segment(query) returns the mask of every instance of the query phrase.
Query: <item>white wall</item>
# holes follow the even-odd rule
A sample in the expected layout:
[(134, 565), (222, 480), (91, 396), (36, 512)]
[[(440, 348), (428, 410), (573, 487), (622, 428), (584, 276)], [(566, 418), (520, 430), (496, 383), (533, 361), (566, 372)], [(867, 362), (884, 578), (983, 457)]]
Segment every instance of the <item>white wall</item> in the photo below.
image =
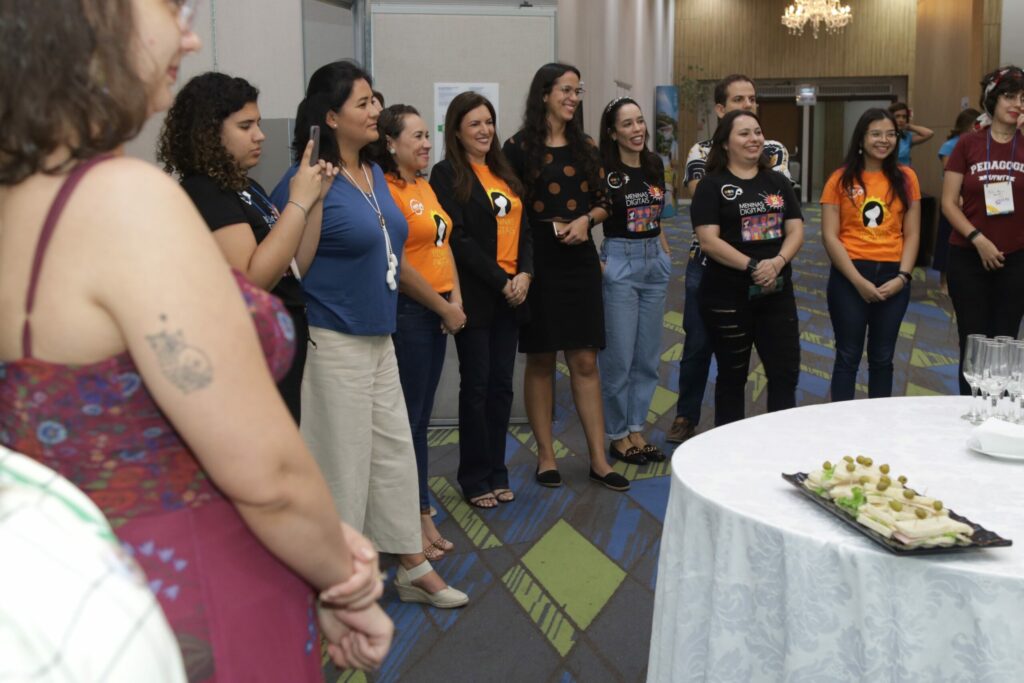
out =
[[(279, 2), (244, 0), (207, 0), (201, 3), (193, 26), (203, 45), (199, 53), (187, 56), (182, 63), (178, 78), (178, 88), (199, 73), (214, 70), (245, 78), (259, 88), (261, 114), (276, 135), (269, 140), (264, 161), (254, 174), (262, 182), (281, 174), (281, 160), (287, 158), (284, 121), (293, 115), (304, 89), (302, 34), (302, 8), (298, 2)], [(155, 162), (155, 150), (163, 115), (151, 119), (138, 137), (125, 147), (128, 154)]]
[(600, 115), (605, 105), (615, 97), (627, 95), (638, 101), (649, 119), (654, 120), (655, 85), (673, 85), (674, 0), (558, 0), (558, 59), (576, 66), (581, 70), (587, 91), (584, 104), (585, 125), (588, 133), (597, 138)]
[(1021, 38), (1024, 33), (1024, 0), (1003, 0), (1002, 5), (1001, 38), (1001, 46), (1000, 65), (1013, 64), (1024, 68), (1024, 42)]
[(304, 82), (308, 82), (309, 78), (316, 69), (325, 64), (342, 59), (355, 59), (355, 19), (351, 10), (319, 0), (302, 0), (303, 40), (305, 71)]

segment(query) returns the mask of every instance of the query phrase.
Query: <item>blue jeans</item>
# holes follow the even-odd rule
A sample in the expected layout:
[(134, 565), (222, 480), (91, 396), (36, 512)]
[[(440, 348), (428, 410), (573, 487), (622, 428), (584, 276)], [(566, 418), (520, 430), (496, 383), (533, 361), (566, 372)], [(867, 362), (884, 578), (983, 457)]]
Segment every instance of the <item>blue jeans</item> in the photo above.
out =
[(698, 298), (698, 291), (706, 266), (702, 265), (703, 255), (699, 253), (689, 259), (685, 275), (685, 285), (683, 327), (685, 336), (684, 345), (679, 371), (679, 390), (676, 417), (686, 417), (694, 426), (699, 423), (701, 410), (713, 355), (713, 349), (708, 331), (701, 314)]
[[(888, 300), (872, 303), (865, 302), (851, 282), (832, 266), (827, 286), (827, 302), (835, 337), (836, 351), (831, 383), (831, 401), (850, 400), (854, 398), (856, 377), (867, 338), (868, 372), (868, 398), (889, 397), (892, 393), (894, 352), (901, 324), (910, 300), (909, 284)], [(854, 260), (853, 264), (860, 274), (877, 286), (897, 276), (900, 263)]]
[(420, 510), (425, 512), (430, 506), (428, 483), (428, 454), (427, 433), (435, 395), (443, 367), (447, 342), (447, 336), (441, 332), (441, 320), (439, 316), (407, 296), (399, 294), (397, 309), (397, 332), (392, 336), (399, 370), (400, 381), (409, 418), (418, 474)]
[(666, 294), (671, 271), (671, 261), (660, 245), (660, 240), (656, 237), (643, 239), (610, 238), (602, 243), (601, 256), (604, 263), (603, 284), (606, 347), (598, 354), (606, 434), (612, 441), (641, 431), (646, 422), (651, 400), (659, 379), (660, 344)]

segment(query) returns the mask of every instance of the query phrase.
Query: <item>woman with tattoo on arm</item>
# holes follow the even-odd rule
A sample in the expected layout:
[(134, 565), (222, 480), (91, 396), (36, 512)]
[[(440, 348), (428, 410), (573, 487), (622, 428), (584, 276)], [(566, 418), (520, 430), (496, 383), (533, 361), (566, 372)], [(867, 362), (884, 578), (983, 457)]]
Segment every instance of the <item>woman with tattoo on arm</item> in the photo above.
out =
[(292, 354), (286, 313), (277, 300), (229, 270), (200, 216), (177, 184), (150, 164), (122, 157), (122, 147), (153, 113), (167, 109), (181, 59), (200, 45), (190, 26), (196, 0), (53, 0), (42, 5), (21, 0), (0, 0), (0, 89), (20, 95), (0, 99), (0, 417), (0, 443), (50, 466), (87, 493), (111, 522), (121, 544), (140, 562), (181, 646), (190, 681), (322, 680), (317, 621), (329, 643), (328, 651), (339, 666), (372, 669), (380, 664), (390, 645), (393, 625), (375, 602), (382, 589), (375, 555), (365, 538), (338, 522), (327, 487), (272, 381), (286, 370)]

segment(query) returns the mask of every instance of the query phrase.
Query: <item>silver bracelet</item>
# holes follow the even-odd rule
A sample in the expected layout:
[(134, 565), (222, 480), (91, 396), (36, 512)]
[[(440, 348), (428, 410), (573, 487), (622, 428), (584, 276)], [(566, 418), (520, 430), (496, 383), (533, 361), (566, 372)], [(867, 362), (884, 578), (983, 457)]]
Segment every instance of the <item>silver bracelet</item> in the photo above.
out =
[(288, 200), (287, 204), (293, 204), (299, 208), (304, 214), (304, 218), (308, 218), (308, 210), (299, 203), (293, 200)]

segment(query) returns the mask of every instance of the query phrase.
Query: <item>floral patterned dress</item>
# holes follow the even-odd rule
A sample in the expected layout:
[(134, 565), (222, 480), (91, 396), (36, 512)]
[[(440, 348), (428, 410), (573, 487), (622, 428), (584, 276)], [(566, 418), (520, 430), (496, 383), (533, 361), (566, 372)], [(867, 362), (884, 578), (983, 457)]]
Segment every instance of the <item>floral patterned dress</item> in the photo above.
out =
[[(313, 590), (310, 586), (266, 550), (205, 472), (148, 392), (128, 352), (89, 365), (62, 365), (35, 359), (26, 344), (26, 358), (0, 364), (0, 444), (31, 457), (64, 476), (89, 496), (107, 517), (124, 548), (139, 562), (177, 637), (190, 681), (319, 681), (323, 678)], [(255, 324), (272, 374), (279, 380), (290, 367), (294, 343), (294, 327), (279, 300), (234, 274)]]

